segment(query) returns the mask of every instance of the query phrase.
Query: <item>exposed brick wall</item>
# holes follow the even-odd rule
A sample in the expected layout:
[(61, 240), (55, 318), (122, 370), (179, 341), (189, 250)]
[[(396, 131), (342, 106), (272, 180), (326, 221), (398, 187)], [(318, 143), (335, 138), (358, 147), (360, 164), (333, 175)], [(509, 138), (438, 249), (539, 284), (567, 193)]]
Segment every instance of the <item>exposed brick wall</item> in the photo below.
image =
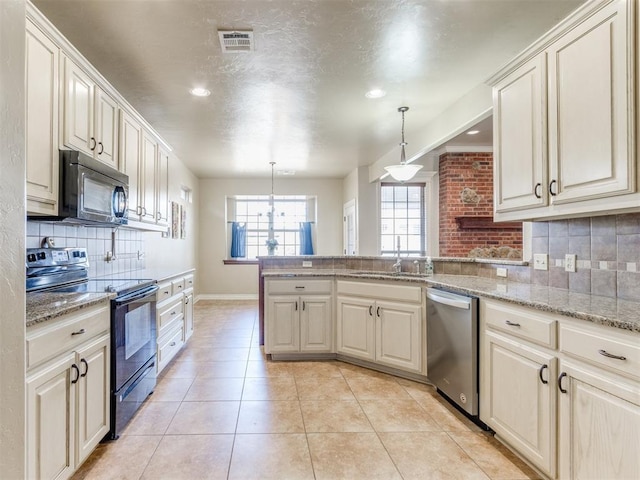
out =
[[(444, 153), (439, 160), (439, 195), (440, 209), (439, 228), (440, 256), (467, 257), (472, 249), (480, 247), (490, 247), (507, 246), (522, 249), (522, 232), (486, 229), (460, 230), (455, 217), (466, 216), (493, 217), (493, 153)], [(464, 195), (467, 201), (462, 201)]]

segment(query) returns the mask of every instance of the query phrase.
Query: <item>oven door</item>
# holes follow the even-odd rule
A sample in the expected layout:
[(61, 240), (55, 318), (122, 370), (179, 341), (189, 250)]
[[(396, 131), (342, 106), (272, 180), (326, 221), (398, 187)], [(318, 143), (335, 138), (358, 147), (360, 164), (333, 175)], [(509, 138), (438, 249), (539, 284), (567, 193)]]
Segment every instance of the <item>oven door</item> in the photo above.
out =
[(112, 387), (115, 393), (122, 388), (156, 353), (156, 293), (158, 289), (158, 285), (152, 285), (127, 295), (119, 297), (113, 300), (112, 319)]

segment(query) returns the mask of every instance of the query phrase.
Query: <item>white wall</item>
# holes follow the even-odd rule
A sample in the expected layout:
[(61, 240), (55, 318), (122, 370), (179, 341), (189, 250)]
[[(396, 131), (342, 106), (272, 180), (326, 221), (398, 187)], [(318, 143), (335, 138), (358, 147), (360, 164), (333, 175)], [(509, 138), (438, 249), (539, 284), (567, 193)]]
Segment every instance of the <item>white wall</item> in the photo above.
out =
[[(221, 178), (219, 179), (201, 179), (199, 183), (200, 200), (199, 205), (199, 220), (200, 226), (197, 274), (198, 292), (206, 298), (237, 298), (258, 296), (258, 265), (223, 265), (223, 260), (228, 258), (226, 204), (226, 196), (269, 194), (271, 190), (271, 179)], [(317, 241), (314, 247), (317, 255), (340, 255), (342, 251), (343, 180), (330, 178), (275, 178), (275, 194), (300, 195), (312, 195), (317, 197), (317, 214), (316, 223)]]
[[(186, 239), (163, 238), (159, 232), (149, 232), (145, 233), (146, 268), (166, 268), (183, 269), (196, 267), (199, 235), (199, 193), (198, 180), (186, 167), (181, 161), (170, 155), (169, 170), (169, 201), (180, 203), (187, 213), (186, 230)], [(181, 190), (183, 186), (191, 190), (192, 199), (191, 203), (180, 198)], [(196, 292), (200, 290), (196, 280)]]
[(358, 212), (357, 216), (358, 220), (358, 251), (361, 256), (376, 256), (380, 254), (379, 243), (379, 217), (378, 208), (379, 182), (369, 182), (369, 167), (365, 166), (358, 168), (358, 195), (357, 206)]
[(18, 479), (25, 478), (26, 417), (25, 412), (25, 273), (24, 265), (25, 245), (25, 179), (26, 173), (25, 146), (25, 0), (1, 0), (0, 6), (0, 98), (0, 253), (0, 360), (0, 477), (8, 479)]

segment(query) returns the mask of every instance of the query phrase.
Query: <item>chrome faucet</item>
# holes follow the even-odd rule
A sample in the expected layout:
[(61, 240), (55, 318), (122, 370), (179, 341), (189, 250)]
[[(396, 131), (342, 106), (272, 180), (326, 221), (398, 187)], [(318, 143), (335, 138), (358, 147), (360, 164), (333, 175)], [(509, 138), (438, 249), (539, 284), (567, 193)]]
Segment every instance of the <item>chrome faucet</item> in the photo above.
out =
[(400, 236), (398, 236), (397, 239), (397, 259), (396, 263), (393, 264), (394, 272), (396, 273), (400, 273), (402, 268), (402, 264), (400, 256), (400, 250), (401, 246), (400, 241)]

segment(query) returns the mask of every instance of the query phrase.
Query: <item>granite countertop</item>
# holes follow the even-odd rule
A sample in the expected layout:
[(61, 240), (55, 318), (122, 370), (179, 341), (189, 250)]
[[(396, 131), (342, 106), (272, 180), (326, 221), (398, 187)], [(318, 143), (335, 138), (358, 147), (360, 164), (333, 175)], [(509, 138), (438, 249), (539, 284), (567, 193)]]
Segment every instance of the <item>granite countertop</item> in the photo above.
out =
[(26, 327), (28, 328), (32, 326), (90, 306), (109, 301), (116, 296), (115, 293), (89, 293), (67, 292), (63, 293), (45, 292), (31, 292), (26, 294)]
[(567, 290), (505, 280), (471, 276), (438, 274), (430, 277), (407, 273), (395, 274), (388, 272), (373, 272), (338, 270), (274, 270), (262, 271), (263, 278), (294, 277), (323, 277), (332, 276), (344, 278), (375, 280), (389, 280), (414, 283), (447, 289), (463, 293), (501, 300), (544, 311), (558, 314), (599, 324), (623, 329), (640, 333), (640, 302), (628, 301), (620, 299), (573, 292)]
[(164, 268), (150, 268), (134, 272), (141, 278), (149, 278), (155, 280), (159, 283), (170, 278), (187, 275), (195, 272), (195, 268), (173, 268), (168, 267)]

